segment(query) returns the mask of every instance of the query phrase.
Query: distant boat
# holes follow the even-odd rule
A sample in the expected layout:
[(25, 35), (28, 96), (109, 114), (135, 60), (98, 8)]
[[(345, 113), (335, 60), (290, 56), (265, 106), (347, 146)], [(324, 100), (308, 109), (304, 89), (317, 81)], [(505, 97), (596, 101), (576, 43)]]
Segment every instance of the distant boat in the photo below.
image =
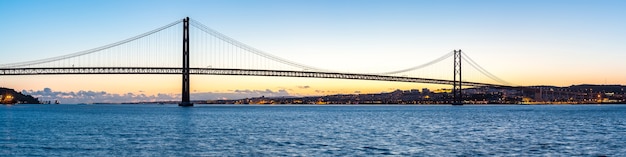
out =
[(60, 101), (59, 100), (55, 100), (54, 104), (60, 104)]

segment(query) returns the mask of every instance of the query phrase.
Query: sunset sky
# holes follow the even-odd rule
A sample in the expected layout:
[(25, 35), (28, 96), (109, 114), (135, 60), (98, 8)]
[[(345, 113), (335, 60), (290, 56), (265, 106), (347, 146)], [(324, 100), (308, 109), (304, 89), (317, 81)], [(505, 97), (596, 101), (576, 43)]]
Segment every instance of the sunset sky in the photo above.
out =
[[(104, 0), (84, 1), (54, 0), (5, 0), (0, 2), (0, 64), (34, 60), (64, 55), (109, 44), (149, 31), (185, 17), (189, 17), (226, 35), (268, 53), (299, 63), (332, 70), (351, 72), (373, 72), (390, 71), (418, 65), (431, 61), (455, 49), (461, 49), (484, 68), (501, 78), (517, 85), (546, 85), (567, 86), (575, 84), (626, 84), (626, 9), (626, 1), (618, 0), (530, 0), (496, 1), (412, 0), (408, 1), (392, 0), (319, 0), (303, 1), (281, 0), (245, 1), (232, 0), (182, 1), (137, 0), (130, 1)], [(340, 93), (375, 93), (397, 89), (450, 88), (446, 86), (372, 81), (295, 78), (224, 76), (192, 76), (192, 99), (238, 98), (244, 96), (270, 95), (283, 96), (322, 95)], [(115, 98), (132, 95), (175, 97), (180, 91), (180, 75), (60, 75), (56, 76), (36, 75), (32, 76), (0, 76), (0, 87), (5, 87), (35, 92), (48, 88), (61, 93), (88, 91), (104, 92)]]

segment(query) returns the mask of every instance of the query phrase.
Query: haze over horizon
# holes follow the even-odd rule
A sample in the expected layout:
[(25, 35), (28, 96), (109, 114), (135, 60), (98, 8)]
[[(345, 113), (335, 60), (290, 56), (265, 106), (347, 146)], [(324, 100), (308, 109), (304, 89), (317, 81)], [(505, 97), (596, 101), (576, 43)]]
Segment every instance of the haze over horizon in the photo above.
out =
[[(432, 60), (455, 49), (461, 49), (492, 74), (517, 85), (543, 85), (566, 86), (580, 84), (626, 84), (625, 62), (626, 54), (626, 18), (625, 1), (614, 0), (600, 1), (566, 0), (542, 1), (537, 0), (523, 1), (388, 1), (377, 0), (359, 1), (286, 1), (280, 0), (258, 1), (143, 1), (76, 1), (10, 0), (0, 2), (0, 17), (5, 21), (0, 27), (0, 64), (12, 63), (59, 56), (93, 48), (119, 41), (145, 32), (185, 17), (189, 17), (235, 39), (276, 56), (300, 63), (333, 70), (353, 72), (376, 72), (394, 70), (415, 66)], [(345, 93), (378, 93), (398, 89), (451, 88), (447, 86), (409, 83), (351, 80), (241, 76), (191, 76), (192, 99), (197, 100), (209, 93), (216, 97), (238, 96), (283, 95), (300, 96)], [(32, 76), (0, 76), (0, 86), (22, 91), (45, 92), (45, 87), (50, 92), (96, 94), (104, 92), (112, 99), (121, 100), (132, 99), (176, 97), (180, 92), (180, 75), (36, 75)]]

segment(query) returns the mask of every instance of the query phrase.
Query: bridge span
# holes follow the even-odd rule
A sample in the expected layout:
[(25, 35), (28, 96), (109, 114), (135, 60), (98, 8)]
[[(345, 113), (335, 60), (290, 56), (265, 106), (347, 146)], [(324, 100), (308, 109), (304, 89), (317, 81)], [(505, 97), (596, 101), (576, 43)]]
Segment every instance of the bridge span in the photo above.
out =
[[(345, 73), (333, 72), (298, 71), (276, 70), (241, 69), (206, 68), (189, 68), (189, 74), (198, 75), (226, 75), (249, 76), (293, 77), (317, 78), (340, 79), (365, 80), (400, 82), (437, 84), (448, 85), (454, 85), (455, 81), (451, 80), (395, 76), (368, 74)], [(62, 68), (0, 68), (0, 75), (81, 75), (104, 74), (174, 74), (179, 75), (183, 73), (183, 68), (155, 67), (66, 67)], [(467, 82), (463, 81), (463, 86), (481, 86), (504, 87), (511, 87), (509, 86), (476, 82)]]
[[(281, 58), (254, 48), (218, 32), (198, 22), (187, 17), (164, 26), (131, 38), (96, 48), (60, 56), (24, 62), (0, 64), (0, 76), (19, 75), (86, 75), (109, 74), (149, 74), (182, 75), (182, 93), (180, 106), (194, 106), (190, 102), (190, 75), (227, 75), (250, 76), (285, 77), (364, 80), (418, 83), (452, 85), (454, 104), (461, 105), (463, 101), (462, 86), (468, 87), (489, 86), (499, 88), (517, 88), (484, 69), (460, 50), (455, 50), (427, 63), (409, 68), (373, 74), (365, 73), (338, 72), (322, 69)], [(448, 68), (435, 70), (435, 73), (454, 74), (450, 77), (436, 77), (420, 75), (412, 72), (437, 64), (450, 57), (453, 58), (452, 66), (450, 73)], [(485, 81), (471, 81), (463, 80), (462, 73), (462, 62), (467, 63), (481, 74), (498, 83), (484, 83)]]

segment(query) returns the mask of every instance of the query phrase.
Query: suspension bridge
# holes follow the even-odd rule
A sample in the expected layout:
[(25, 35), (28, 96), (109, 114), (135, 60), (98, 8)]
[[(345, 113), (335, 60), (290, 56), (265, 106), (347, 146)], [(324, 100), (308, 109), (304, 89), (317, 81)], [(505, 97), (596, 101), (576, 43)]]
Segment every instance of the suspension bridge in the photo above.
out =
[[(455, 50), (424, 64), (394, 71), (365, 73), (354, 73), (325, 69), (299, 63), (282, 58), (260, 50), (231, 38), (187, 17), (150, 31), (115, 43), (83, 51), (55, 57), (23, 62), (0, 64), (0, 75), (84, 75), (107, 74), (149, 74), (182, 75), (182, 90), (180, 106), (193, 106), (190, 100), (190, 75), (227, 75), (250, 76), (291, 77), (367, 80), (420, 83), (448, 85), (452, 85), (453, 104), (462, 105), (462, 86), (488, 86), (504, 88), (513, 88), (516, 87), (492, 74), (483, 68), (466, 54), (460, 50)], [(462, 63), (469, 64), (473, 73), (489, 81), (468, 81), (466, 74), (467, 69), (462, 69)], [(450, 70), (435, 69), (436, 76), (427, 76), (421, 71), (436, 65), (451, 65)], [(442, 62), (452, 57), (453, 62)]]

